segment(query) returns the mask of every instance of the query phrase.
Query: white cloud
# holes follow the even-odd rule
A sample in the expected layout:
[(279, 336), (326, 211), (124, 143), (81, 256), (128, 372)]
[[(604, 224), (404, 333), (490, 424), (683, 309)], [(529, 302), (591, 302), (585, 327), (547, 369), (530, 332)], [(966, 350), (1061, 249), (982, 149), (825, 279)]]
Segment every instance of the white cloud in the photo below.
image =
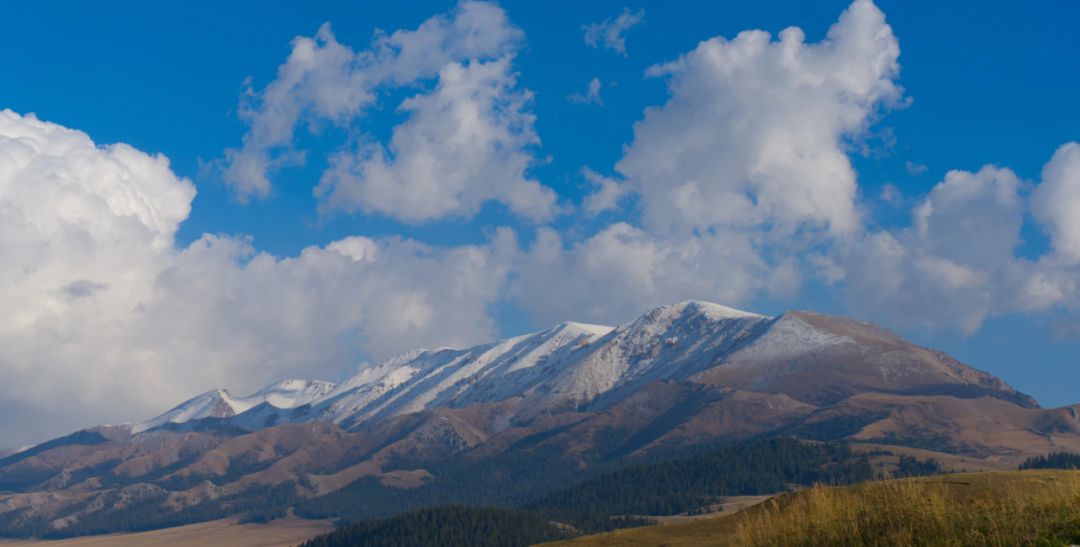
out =
[(805, 44), (802, 30), (792, 27), (781, 32), (776, 42), (764, 31), (744, 31), (733, 39), (711, 38), (678, 60), (649, 69), (651, 75), (669, 77), (670, 100), (661, 107), (647, 109), (645, 118), (635, 125), (634, 140), (616, 167), (632, 190), (642, 195), (647, 223), (658, 229), (702, 229), (717, 226), (755, 227), (769, 224), (780, 233), (805, 225), (827, 228), (837, 234), (858, 228), (855, 173), (846, 154), (846, 141), (863, 134), (879, 109), (899, 99), (901, 91), (897, 84), (899, 46), (881, 12), (869, 0), (858, 0), (846, 10), (821, 43)]
[(989, 315), (1006, 310), (1004, 294), (1011, 289), (1007, 281), (1018, 264), (1013, 255), (1019, 243), (1024, 207), (1018, 178), (1011, 170), (987, 166), (977, 172), (951, 171), (913, 211), (912, 226), (895, 234), (884, 232), (869, 235), (851, 245), (846, 256), (848, 295), (858, 313), (885, 320), (892, 324), (933, 328), (956, 328), (966, 333), (975, 332)]
[(614, 207), (623, 195), (636, 192), (645, 217), (640, 227), (619, 223), (568, 247), (552, 232), (538, 240), (519, 269), (514, 294), (539, 324), (584, 313), (585, 319), (611, 321), (629, 317), (632, 309), (687, 298), (709, 299), (731, 304), (747, 303), (764, 294), (781, 297), (792, 296), (799, 288), (806, 268), (837, 282), (845, 277), (841, 267), (824, 254), (834, 237), (856, 238), (861, 230), (855, 174), (847, 155), (850, 141), (863, 134), (881, 109), (900, 99), (901, 91), (894, 81), (898, 74), (899, 47), (881, 12), (869, 1), (858, 0), (843, 14), (821, 43), (805, 44), (801, 30), (787, 28), (776, 42), (762, 31), (742, 32), (735, 39), (712, 38), (676, 61), (651, 68), (648, 74), (668, 77), (670, 98), (663, 106), (649, 108), (634, 128), (634, 139), (616, 166), (622, 182), (584, 170), (585, 176), (599, 188), (582, 202), (589, 215)]
[(86, 134), (5, 110), (0, 113), (0, 257), (0, 377), (0, 407), (22, 409), (2, 422), (0, 434), (11, 442), (32, 441), (61, 430), (48, 430), (57, 412), (79, 417), (80, 424), (68, 423), (63, 427), (143, 418), (201, 390), (224, 385), (242, 392), (284, 377), (336, 377), (363, 357), (382, 358), (418, 345), (459, 345), (485, 341), (497, 333), (487, 309), (495, 302), (517, 251), (513, 232), (497, 231), (488, 245), (436, 248), (401, 239), (348, 238), (283, 259), (256, 251), (246, 239), (208, 235), (182, 249), (173, 240), (179, 224), (187, 218), (196, 191), (190, 181), (175, 176), (164, 156), (151, 156), (123, 144), (96, 146)]
[(1070, 264), (1080, 263), (1080, 143), (1070, 142), (1060, 147), (1042, 172), (1042, 182), (1032, 197), (1032, 209), (1035, 216), (1046, 228), (1052, 239), (1052, 245), (1059, 258)]
[[(279, 68), (277, 78), (258, 93), (250, 91), (240, 113), (249, 126), (241, 148), (226, 151), (225, 179), (241, 200), (266, 197), (273, 188), (268, 176), (283, 165), (302, 161), (304, 155), (291, 148), (298, 125), (306, 121), (309, 129), (328, 122), (345, 128), (364, 116), (366, 107), (376, 104), (380, 90), (436, 80), (435, 89), (406, 101), (400, 108), (411, 116), (396, 129), (388, 147), (369, 142), (337, 152), (320, 188), (324, 210), (379, 212), (413, 223), (449, 216), (469, 216), (486, 200), (495, 200), (530, 218), (545, 219), (553, 213), (554, 194), (523, 174), (534, 159), (529, 149), (539, 143), (533, 128), (533, 117), (527, 110), (530, 92), (518, 88), (509, 64), (524, 33), (512, 25), (501, 8), (487, 2), (462, 2), (450, 16), (434, 16), (415, 29), (377, 35), (369, 49), (357, 51), (338, 43), (327, 24), (312, 38), (296, 38), (289, 59)], [(457, 159), (463, 151), (470, 151), (467, 158)]]
[(618, 182), (611, 178), (602, 175), (586, 167), (581, 170), (582, 176), (590, 183), (596, 187), (595, 191), (585, 196), (583, 203), (584, 211), (590, 216), (594, 216), (604, 211), (617, 209), (619, 200), (624, 196), (624, 190)]
[[(647, 110), (616, 168), (618, 179), (583, 171), (598, 189), (583, 200), (583, 209), (590, 214), (613, 207), (619, 198), (633, 192), (643, 210), (642, 227), (618, 224), (570, 245), (553, 233), (547, 233), (530, 249), (513, 286), (514, 296), (541, 321), (564, 319), (583, 312), (589, 320), (610, 321), (628, 313), (624, 302), (647, 305), (689, 298), (705, 298), (733, 304), (749, 302), (762, 295), (794, 295), (809, 274), (846, 295), (855, 315), (875, 318), (889, 325), (974, 332), (991, 315), (1040, 311), (1053, 307), (1080, 308), (1080, 224), (1073, 222), (1080, 205), (1080, 144), (1063, 145), (1046, 167), (1032, 202), (1033, 212), (1051, 236), (1054, 252), (1033, 261), (1017, 256), (1026, 207), (1021, 180), (1009, 169), (987, 166), (977, 172), (951, 171), (927, 196), (905, 198), (894, 185), (885, 185), (880, 198), (893, 206), (917, 201), (909, 228), (866, 233), (856, 177), (848, 156), (882, 110), (898, 103), (903, 92), (897, 84), (899, 47), (880, 11), (869, 1), (857, 0), (820, 43), (806, 44), (799, 29), (786, 29), (775, 42), (765, 32), (747, 31), (730, 40), (711, 38), (677, 61), (649, 69), (650, 74), (668, 76), (671, 97), (665, 105)], [(925, 172), (922, 166), (910, 164), (911, 173)]]
[(316, 192), (323, 200), (324, 209), (383, 213), (408, 222), (423, 222), (451, 216), (472, 216), (484, 202), (491, 200), (503, 203), (516, 213), (535, 220), (547, 220), (555, 212), (555, 193), (528, 177), (525, 172), (535, 159), (527, 150), (540, 142), (533, 129), (534, 117), (525, 110), (532, 95), (515, 89), (515, 76), (510, 71), (510, 58), (493, 61), (446, 65), (440, 73), (438, 86), (433, 92), (412, 97), (403, 103), (401, 109), (410, 113), (409, 119), (395, 128), (387, 150), (377, 143), (362, 143), (354, 150), (343, 150), (331, 157), (331, 166), (324, 175)]
[(768, 266), (742, 236), (715, 234), (676, 242), (657, 238), (647, 232), (624, 223), (616, 223), (584, 241), (566, 247), (561, 235), (550, 229), (541, 229), (533, 246), (519, 262), (511, 291), (512, 297), (528, 310), (534, 323), (545, 325), (567, 320), (615, 323), (623, 321), (649, 307), (694, 298), (709, 299), (734, 305), (747, 302), (752, 294), (779, 278), (771, 278)]
[(205, 373), (218, 376), (214, 385), (255, 387), (272, 379), (295, 376), (335, 377), (357, 363), (357, 355), (364, 354), (378, 360), (418, 346), (463, 345), (487, 340), (498, 332), (486, 311), (497, 298), (517, 247), (512, 232), (499, 231), (489, 246), (434, 248), (410, 240), (351, 237), (323, 247), (309, 247), (293, 258), (280, 258), (255, 251), (249, 243), (237, 239), (205, 236), (178, 254), (174, 262), (157, 276), (155, 298), (146, 304), (145, 315), (159, 320), (145, 322), (153, 329), (144, 338), (151, 341), (143, 351), (171, 364), (184, 361), (204, 363)]
[(603, 106), (603, 101), (600, 94), (602, 83), (598, 78), (594, 77), (587, 86), (586, 94), (576, 93), (572, 94), (567, 98), (571, 102), (579, 104), (593, 104)]
[(324, 24), (314, 38), (298, 37), (293, 41), (292, 50), (286, 62), (278, 68), (277, 78), (259, 94), (249, 90), (239, 112), (249, 126), (241, 148), (226, 150), (227, 166), (223, 174), (225, 182), (233, 187), (239, 199), (266, 198), (273, 187), (267, 175), (282, 165), (299, 161), (301, 157), (289, 149), (298, 123), (306, 116), (331, 119), (341, 125), (374, 100), (373, 89), (378, 83), (378, 76), (357, 68), (357, 53), (337, 42), (328, 24)]
[[(0, 435), (16, 443), (54, 433), (58, 416), (80, 415), (86, 424), (144, 417), (200, 390), (224, 385), (240, 392), (286, 376), (333, 377), (365, 355), (377, 359), (418, 346), (465, 345), (489, 339), (497, 333), (490, 309), (506, 299), (519, 303), (537, 327), (566, 319), (617, 323), (650, 306), (694, 298), (746, 306), (762, 295), (790, 297), (810, 275), (846, 294), (856, 314), (894, 325), (974, 331), (989, 315), (1080, 307), (1080, 145), (1071, 142), (1055, 152), (1030, 200), (1032, 213), (1050, 235), (1053, 252), (1032, 260), (1017, 256), (1026, 205), (1021, 180), (1009, 169), (988, 166), (976, 172), (952, 171), (926, 197), (906, 196), (887, 184), (880, 198), (894, 206), (917, 202), (909, 228), (866, 233), (849, 153), (882, 111), (898, 100), (899, 47), (881, 12), (868, 0), (856, 0), (820, 43), (805, 44), (801, 30), (786, 28), (776, 41), (760, 30), (707, 40), (678, 60), (649, 69), (668, 80), (669, 101), (646, 111), (611, 178), (586, 168), (581, 175), (596, 188), (579, 206), (590, 217), (629, 202), (641, 207), (642, 218), (610, 225), (580, 239), (542, 227), (528, 250), (519, 251), (513, 231), (497, 229), (486, 244), (440, 248), (398, 238), (349, 237), (284, 258), (260, 252), (244, 237), (206, 235), (186, 248), (175, 244), (176, 229), (189, 215), (196, 188), (170, 170), (167, 160), (123, 145), (97, 146), (83, 133), (5, 111), (0, 114), (0, 370), (0, 408), (14, 415), (0, 425)], [(241, 148), (227, 152), (226, 178), (242, 198), (268, 195), (274, 169), (303, 157), (292, 145), (299, 128), (328, 123), (351, 128), (388, 87), (417, 86), (418, 92), (400, 105), (405, 118), (385, 144), (361, 136), (334, 154), (317, 191), (323, 209), (384, 214), (410, 223), (469, 216), (492, 200), (525, 217), (543, 221), (556, 213), (556, 194), (527, 176), (537, 139), (528, 90), (520, 88), (511, 62), (522, 36), (497, 6), (466, 1), (450, 15), (433, 17), (415, 30), (378, 35), (366, 51), (340, 45), (326, 26), (313, 38), (298, 38), (273, 83), (250, 96), (242, 115), (250, 126)], [(593, 35), (594, 44), (625, 53), (621, 16)], [(601, 83), (594, 79), (586, 96), (599, 98)]]
[(989, 269), (1009, 258), (1020, 241), (1019, 235), (1024, 207), (1019, 191), (1021, 182), (1011, 170), (987, 166), (977, 172), (951, 171), (932, 190), (926, 199), (914, 210), (914, 229), (921, 248), (930, 254), (946, 257), (955, 262), (981, 270)]
[(633, 13), (627, 6), (617, 17), (607, 19), (600, 23), (583, 25), (584, 39), (585, 43), (593, 48), (602, 47), (614, 51), (626, 57), (625, 35), (627, 31), (643, 22), (645, 13), (643, 8)]

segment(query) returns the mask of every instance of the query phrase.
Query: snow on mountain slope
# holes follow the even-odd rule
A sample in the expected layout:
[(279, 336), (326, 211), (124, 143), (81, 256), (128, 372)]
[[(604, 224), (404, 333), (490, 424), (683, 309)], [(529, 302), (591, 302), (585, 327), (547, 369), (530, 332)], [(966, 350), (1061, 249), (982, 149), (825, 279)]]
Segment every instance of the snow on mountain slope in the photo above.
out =
[(771, 318), (706, 302), (688, 301), (657, 308), (626, 324), (620, 326), (598, 343), (597, 347), (555, 381), (552, 392), (548, 397), (553, 400), (569, 400), (579, 404), (591, 401), (603, 394), (615, 395), (630, 392), (644, 384), (658, 379), (684, 379), (695, 373), (718, 364), (723, 356), (751, 340), (768, 324)]
[(293, 408), (307, 404), (320, 399), (329, 393), (336, 387), (333, 383), (321, 381), (289, 379), (266, 387), (245, 399), (254, 406), (264, 401), (277, 408)]
[[(150, 421), (137, 425), (136, 431), (208, 417), (230, 417), (251, 412), (232, 421), (243, 427), (259, 427), (263, 424), (320, 420), (352, 427), (368, 421), (439, 407), (454, 407), (519, 399), (532, 409), (542, 409), (566, 403), (581, 405), (606, 394), (614, 398), (657, 379), (684, 379), (717, 363), (722, 357), (752, 339), (772, 318), (706, 302), (691, 301), (659, 307), (618, 328), (569, 322), (547, 330), (464, 349), (415, 350), (364, 370), (316, 397), (317, 388), (301, 399), (294, 399), (295, 387), (272, 386), (243, 399), (233, 397), (223, 390), (205, 393)], [(301, 413), (287, 410), (310, 403)], [(300, 385), (301, 380), (282, 383)]]
[(415, 351), (364, 371), (344, 383), (324, 400), (313, 405), (322, 418), (349, 427), (370, 420), (443, 406), (452, 407), (522, 398), (533, 408), (543, 408), (567, 402), (577, 405), (612, 391), (628, 391), (656, 379), (685, 378), (702, 369), (713, 365), (718, 357), (753, 336), (758, 326), (770, 321), (768, 317), (705, 302), (689, 301), (656, 309), (618, 328), (568, 322), (547, 330), (465, 350)]
[(738, 352), (739, 358), (749, 360), (763, 360), (768, 359), (777, 360), (790, 359), (824, 350), (839, 345), (856, 343), (852, 336), (817, 327), (809, 322), (805, 313), (790, 312), (781, 316), (770, 325), (766, 334), (757, 338)]
[(940, 354), (912, 344), (870, 323), (806, 312), (789, 312), (774, 318), (695, 300), (659, 307), (615, 328), (567, 322), (550, 329), (464, 349), (415, 350), (365, 369), (339, 385), (291, 380), (270, 386), (246, 398), (235, 398), (223, 390), (208, 392), (182, 404), (159, 417), (135, 426), (135, 433), (167, 424), (212, 417), (233, 418), (230, 423), (249, 430), (286, 422), (327, 421), (350, 429), (365, 423), (439, 407), (459, 408), (480, 403), (507, 403), (508, 417), (524, 418), (562, 409), (605, 409), (658, 380), (682, 380), (729, 389), (788, 395), (807, 404), (829, 404), (861, 392), (951, 395), (969, 397), (988, 395), (1035, 407), (1035, 403), (991, 376)]
[(529, 392), (563, 367), (573, 363), (584, 348), (611, 331), (611, 327), (573, 323), (565, 323), (551, 329), (462, 350), (448, 349), (412, 352), (365, 370), (344, 383), (339, 389), (315, 405), (324, 419), (349, 426), (374, 417), (404, 414), (436, 406), (461, 406), (472, 403), (500, 401)]
[(308, 404), (323, 397), (333, 390), (335, 384), (314, 380), (297, 380), (292, 379), (279, 382), (266, 387), (247, 397), (237, 398), (224, 389), (213, 390), (197, 396), (152, 419), (137, 424), (132, 427), (132, 435), (171, 423), (178, 424), (209, 417), (221, 418), (239, 415), (264, 402), (278, 408), (287, 409)]

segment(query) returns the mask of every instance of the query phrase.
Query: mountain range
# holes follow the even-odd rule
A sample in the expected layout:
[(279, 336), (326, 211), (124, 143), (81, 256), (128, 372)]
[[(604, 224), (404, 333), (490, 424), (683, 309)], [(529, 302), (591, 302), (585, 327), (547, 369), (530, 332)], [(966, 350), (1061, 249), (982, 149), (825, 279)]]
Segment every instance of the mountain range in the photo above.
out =
[(769, 436), (912, 446), (983, 459), (1011, 462), (1057, 450), (1080, 450), (1080, 405), (1047, 410), (995, 377), (866, 322), (803, 311), (768, 317), (706, 302), (693, 301), (659, 307), (617, 327), (573, 323), (466, 349), (415, 350), (365, 369), (338, 385), (316, 380), (285, 380), (242, 398), (220, 389), (201, 394), (152, 419), (132, 424), (88, 429), (0, 457), (0, 534), (57, 535), (114, 531), (117, 515), (126, 514), (132, 530), (240, 513), (277, 495), (282, 507), (330, 507), (347, 492), (364, 491), (371, 515), (432, 501), (506, 502), (573, 482), (599, 470), (703, 447)]

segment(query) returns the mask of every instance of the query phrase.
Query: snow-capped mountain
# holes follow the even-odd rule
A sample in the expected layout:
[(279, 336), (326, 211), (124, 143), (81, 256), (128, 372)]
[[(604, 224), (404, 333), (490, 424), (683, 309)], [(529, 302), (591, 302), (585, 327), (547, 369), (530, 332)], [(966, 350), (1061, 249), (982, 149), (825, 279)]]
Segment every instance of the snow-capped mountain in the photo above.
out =
[[(706, 302), (689, 301), (660, 307), (618, 327), (567, 322), (550, 329), (464, 349), (415, 350), (365, 369), (330, 390), (325, 382), (313, 383), (303, 392), (310, 397), (273, 399), (266, 394), (282, 392), (282, 384), (299, 385), (297, 380), (273, 385), (247, 398), (234, 398), (221, 389), (200, 395), (158, 417), (137, 425), (135, 433), (170, 423), (182, 423), (203, 418), (241, 417), (234, 422), (244, 426), (316, 419), (350, 427), (375, 420), (437, 407), (461, 407), (477, 403), (491, 403), (520, 398), (530, 410), (566, 404), (583, 405), (602, 397), (629, 393), (648, 382), (665, 379), (684, 379), (707, 368), (763, 330), (772, 318)], [(252, 416), (240, 416), (266, 401), (274, 408), (257, 408)], [(303, 405), (311, 405), (299, 415), (287, 411)]]
[(659, 307), (617, 328), (590, 348), (577, 363), (551, 382), (549, 399), (571, 401), (577, 404), (586, 404), (604, 395), (608, 400), (613, 396), (630, 393), (651, 381), (662, 380), (681, 380), (719, 363), (725, 355), (736, 349), (758, 334), (768, 325), (772, 318), (706, 302), (688, 301), (682, 303)]
[(564, 323), (551, 329), (462, 350), (446, 349), (431, 351), (424, 350), (411, 352), (360, 373), (342, 384), (322, 400), (312, 404), (321, 418), (335, 423), (358, 424), (372, 418), (404, 414), (439, 406), (462, 406), (473, 403), (498, 401), (529, 394), (576, 364), (589, 352), (595, 342), (611, 331), (611, 327), (574, 323)]
[(132, 433), (138, 433), (159, 427), (170, 423), (179, 424), (206, 418), (224, 418), (240, 415), (265, 402), (278, 409), (292, 409), (318, 400), (333, 390), (335, 386), (333, 383), (315, 380), (303, 380), (289, 379), (268, 386), (246, 397), (234, 397), (225, 389), (213, 390), (199, 395), (152, 419), (136, 424), (132, 427)]
[(420, 493), (473, 491), (464, 477), (500, 475), (510, 481), (547, 481), (536, 465), (574, 475), (591, 467), (770, 435), (916, 446), (1014, 466), (1026, 456), (1062, 450), (1080, 451), (1080, 405), (1046, 410), (1001, 380), (939, 352), (917, 346), (871, 323), (796, 310), (772, 318), (705, 302), (691, 301), (657, 308), (614, 328), (569, 322), (542, 331), (463, 349), (415, 350), (363, 370), (340, 384), (300, 380), (280, 382), (243, 398), (222, 390), (209, 391), (136, 426), (98, 426), (0, 457), (0, 523), (59, 523), (122, 518), (129, 506), (116, 502), (137, 494), (164, 514), (202, 508), (218, 516), (220, 499), (258, 505), (269, 488), (288, 487), (301, 497), (322, 497), (362, 480), (365, 488), (417, 488)]
[(289, 422), (323, 421), (351, 428), (432, 408), (460, 408), (480, 403), (506, 403), (510, 418), (525, 418), (555, 409), (608, 407), (657, 381), (687, 381), (761, 392), (789, 394), (804, 402), (821, 402), (868, 390), (895, 393), (979, 391), (1024, 401), (1020, 395), (992, 377), (909, 343), (869, 323), (805, 312), (789, 312), (774, 318), (698, 300), (658, 307), (618, 327), (566, 322), (550, 329), (464, 349), (415, 350), (363, 370), (339, 385), (292, 380), (272, 385), (248, 397), (236, 399), (223, 390), (210, 391), (134, 428), (135, 434), (169, 423), (181, 423), (207, 418), (231, 418), (233, 424), (249, 430)]

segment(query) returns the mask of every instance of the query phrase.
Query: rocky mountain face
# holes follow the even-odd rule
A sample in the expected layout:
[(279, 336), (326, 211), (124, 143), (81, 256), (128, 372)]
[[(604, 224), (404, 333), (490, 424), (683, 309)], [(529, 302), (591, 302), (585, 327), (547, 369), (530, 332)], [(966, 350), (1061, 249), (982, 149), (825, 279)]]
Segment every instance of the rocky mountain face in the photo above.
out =
[(0, 531), (85, 533), (114, 512), (138, 504), (149, 523), (197, 520), (242, 510), (269, 490), (286, 488), (292, 500), (324, 500), (345, 487), (411, 491), (412, 498), (452, 501), (463, 478), (479, 472), (493, 483), (513, 479), (517, 490), (541, 489), (590, 470), (707, 445), (773, 435), (900, 444), (982, 457), (1014, 459), (1055, 450), (1080, 450), (1080, 407), (1045, 409), (996, 378), (936, 351), (918, 347), (873, 324), (804, 311), (768, 317), (704, 302), (686, 302), (655, 309), (616, 328), (567, 322), (547, 330), (466, 349), (417, 350), (364, 370), (341, 384), (290, 379), (241, 398), (219, 389), (196, 397), (155, 418), (134, 425), (93, 428), (0, 458)]

